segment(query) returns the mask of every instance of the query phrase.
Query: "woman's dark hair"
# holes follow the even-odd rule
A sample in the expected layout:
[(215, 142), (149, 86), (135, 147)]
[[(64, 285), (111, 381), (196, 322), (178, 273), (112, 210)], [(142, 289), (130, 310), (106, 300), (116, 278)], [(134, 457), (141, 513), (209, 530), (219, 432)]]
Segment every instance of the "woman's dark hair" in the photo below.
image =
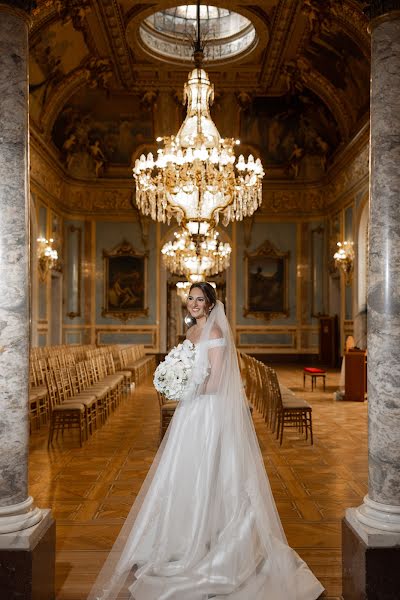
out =
[(215, 289), (210, 283), (202, 281), (202, 282), (193, 283), (189, 289), (189, 293), (195, 288), (201, 289), (206, 299), (207, 304), (209, 308), (216, 306), (217, 298)]

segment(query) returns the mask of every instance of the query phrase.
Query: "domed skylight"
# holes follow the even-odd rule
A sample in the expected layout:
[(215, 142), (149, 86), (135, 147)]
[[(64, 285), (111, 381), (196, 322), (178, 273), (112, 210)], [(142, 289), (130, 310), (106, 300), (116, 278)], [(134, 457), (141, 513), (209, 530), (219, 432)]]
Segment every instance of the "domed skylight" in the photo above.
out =
[[(139, 30), (141, 39), (147, 51), (154, 55), (172, 60), (191, 61), (193, 53), (192, 42), (195, 38), (196, 26), (196, 5), (182, 5), (154, 13), (145, 19), (141, 24)], [(235, 57), (249, 50), (256, 45), (257, 38), (255, 28), (249, 20), (242, 15), (223, 8), (201, 5), (200, 10), (201, 36), (205, 44), (205, 58), (210, 61), (224, 60)]]

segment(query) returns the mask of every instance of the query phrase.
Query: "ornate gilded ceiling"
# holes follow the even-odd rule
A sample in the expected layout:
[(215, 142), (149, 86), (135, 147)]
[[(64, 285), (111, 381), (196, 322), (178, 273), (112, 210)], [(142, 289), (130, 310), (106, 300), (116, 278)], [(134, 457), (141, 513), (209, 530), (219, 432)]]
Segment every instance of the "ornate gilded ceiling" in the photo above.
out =
[[(215, 86), (216, 94), (213, 116), (220, 131), (225, 135), (240, 137), (244, 146), (260, 156), (267, 168), (267, 176), (273, 179), (319, 180), (329, 168), (335, 153), (345, 146), (367, 120), (369, 101), (369, 37), (361, 3), (354, 0), (312, 0), (214, 1), (210, 3), (224, 15), (230, 10), (249, 20), (254, 28), (257, 41), (243, 54), (228, 58), (216, 56), (206, 67)], [(130, 177), (131, 160), (140, 152), (154, 149), (155, 136), (177, 131), (182, 117), (181, 92), (189, 66), (175, 54), (168, 60), (167, 51), (159, 59), (144, 48), (140, 30), (145, 20), (151, 23), (155, 13), (165, 11), (173, 15), (178, 2), (137, 2), (126, 0), (38, 0), (33, 19), (30, 42), (30, 112), (33, 132), (50, 148), (68, 174), (76, 179)]]

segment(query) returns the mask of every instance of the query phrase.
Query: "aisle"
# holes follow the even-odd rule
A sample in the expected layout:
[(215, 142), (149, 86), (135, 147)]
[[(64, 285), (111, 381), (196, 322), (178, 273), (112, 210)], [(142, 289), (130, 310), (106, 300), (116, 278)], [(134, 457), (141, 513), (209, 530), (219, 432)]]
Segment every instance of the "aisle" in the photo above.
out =
[[(47, 432), (44, 428), (31, 436), (30, 474), (30, 492), (39, 506), (51, 507), (57, 522), (57, 561), (56, 572), (57, 600), (85, 600), (88, 591), (123, 522), (147, 472), (158, 446), (159, 416), (157, 398), (149, 380), (121, 405), (105, 426), (100, 430), (80, 449), (68, 435), (48, 453), (47, 448)], [(281, 449), (258, 415), (253, 416), (274, 494), (289, 542), (308, 563), (327, 590), (325, 598), (339, 598), (341, 590), (340, 522), (346, 507), (359, 504), (366, 491), (367, 477), (366, 404), (335, 403), (331, 397), (338, 381), (338, 374), (329, 375), (326, 392), (305, 393), (306, 399), (313, 404), (315, 443), (312, 448), (294, 432), (289, 432)], [(300, 391), (302, 379), (299, 367), (277, 368), (282, 383)]]

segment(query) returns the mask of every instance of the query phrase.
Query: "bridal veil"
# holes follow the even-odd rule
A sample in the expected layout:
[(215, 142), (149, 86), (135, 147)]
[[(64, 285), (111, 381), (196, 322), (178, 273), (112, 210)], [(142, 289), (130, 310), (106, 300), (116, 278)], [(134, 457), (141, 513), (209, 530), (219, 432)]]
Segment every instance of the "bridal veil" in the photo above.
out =
[(288, 545), (280, 521), (267, 477), (242, 383), (233, 337), (221, 302), (217, 302), (208, 319), (196, 348), (196, 359), (188, 384), (150, 470), (138, 496), (89, 596), (89, 600), (209, 600), (315, 600), (324, 590), (307, 566)]

